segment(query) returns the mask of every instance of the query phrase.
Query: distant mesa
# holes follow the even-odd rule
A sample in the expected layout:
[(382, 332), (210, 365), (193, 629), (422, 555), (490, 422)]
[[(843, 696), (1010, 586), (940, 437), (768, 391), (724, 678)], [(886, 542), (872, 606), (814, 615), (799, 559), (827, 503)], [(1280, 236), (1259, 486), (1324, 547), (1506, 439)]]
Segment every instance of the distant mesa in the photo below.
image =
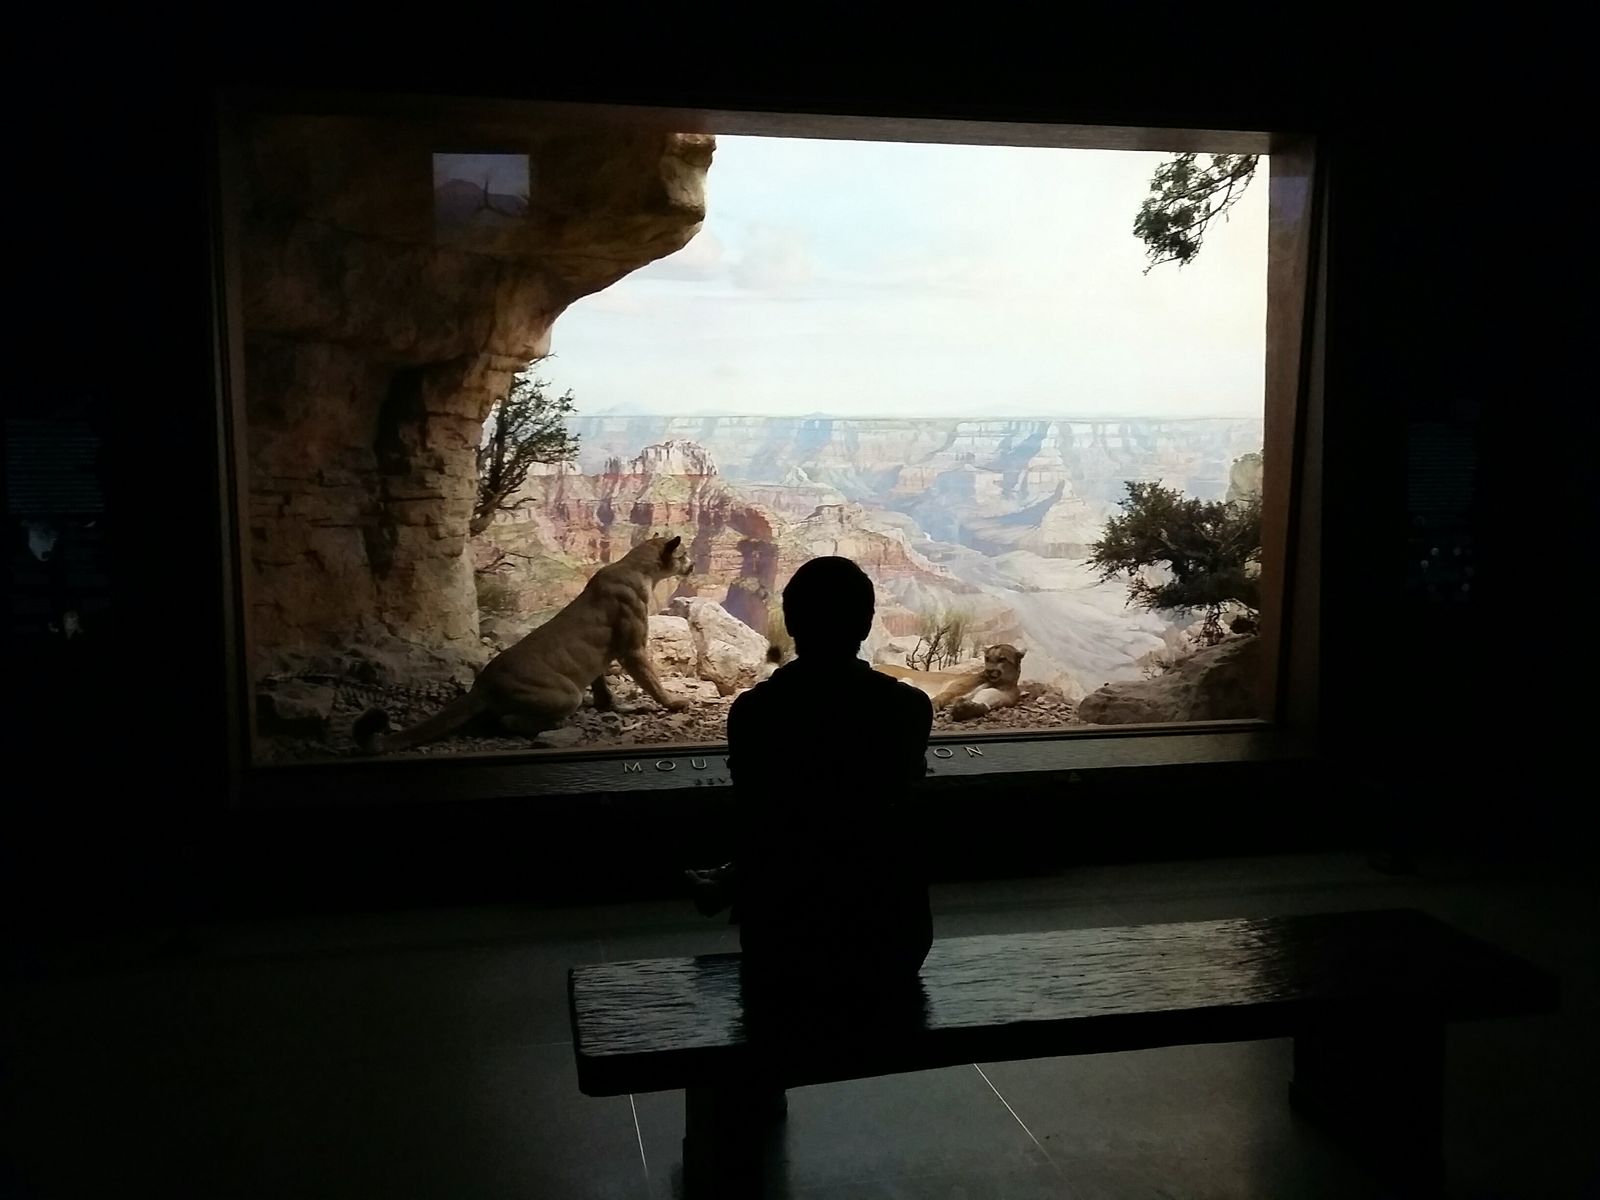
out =
[(620, 459), (614, 457), (610, 462), (616, 464), (617, 469), (606, 473), (623, 473), (633, 475), (712, 476), (718, 475), (716, 463), (710, 451), (695, 442), (685, 440), (669, 439), (664, 442), (645, 446), (638, 455), (629, 460), (624, 470)]

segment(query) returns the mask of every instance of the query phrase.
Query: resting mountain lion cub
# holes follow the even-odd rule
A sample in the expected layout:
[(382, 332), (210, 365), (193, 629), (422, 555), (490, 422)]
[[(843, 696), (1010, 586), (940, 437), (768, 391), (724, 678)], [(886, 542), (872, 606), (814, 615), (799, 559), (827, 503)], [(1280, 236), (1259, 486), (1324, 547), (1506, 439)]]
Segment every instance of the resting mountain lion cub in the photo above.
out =
[(661, 685), (648, 656), (648, 621), (654, 585), (666, 578), (690, 575), (691, 563), (680, 537), (654, 537), (640, 544), (616, 562), (601, 568), (590, 578), (581, 594), (545, 623), (491, 660), (465, 695), (418, 724), (389, 735), (387, 713), (372, 708), (355, 722), (352, 733), (361, 749), (371, 754), (408, 749), (448, 735), (482, 713), (493, 714), (508, 731), (531, 738), (560, 724), (580, 707), (585, 688), (592, 689), (596, 707), (608, 711), (614, 706), (604, 673), (613, 661), (619, 662), (649, 695), (670, 712), (687, 708), (688, 701), (670, 696)]
[(959, 720), (975, 719), (997, 709), (1015, 705), (1020, 698), (1020, 664), (1026, 652), (1008, 644), (996, 644), (985, 649), (983, 667), (965, 672), (929, 672), (883, 664), (875, 664), (875, 669), (917, 687), (932, 697), (936, 709), (947, 709), (952, 718)]

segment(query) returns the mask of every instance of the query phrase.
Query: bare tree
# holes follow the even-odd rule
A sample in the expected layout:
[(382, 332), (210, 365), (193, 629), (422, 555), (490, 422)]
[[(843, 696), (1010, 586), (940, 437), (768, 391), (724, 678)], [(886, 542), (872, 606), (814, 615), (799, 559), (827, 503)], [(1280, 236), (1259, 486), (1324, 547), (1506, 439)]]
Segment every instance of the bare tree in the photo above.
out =
[(905, 657), (910, 668), (928, 671), (937, 670), (960, 660), (970, 619), (966, 611), (952, 610), (947, 612), (922, 614), (920, 618), (918, 643)]
[(511, 196), (511, 200), (521, 207), (508, 210), (500, 207), (496, 202), (498, 195), (490, 192), (490, 178), (486, 175), (481, 186), (476, 211), (490, 211), (502, 216), (515, 217), (526, 216), (530, 205), (531, 193), (524, 191)]

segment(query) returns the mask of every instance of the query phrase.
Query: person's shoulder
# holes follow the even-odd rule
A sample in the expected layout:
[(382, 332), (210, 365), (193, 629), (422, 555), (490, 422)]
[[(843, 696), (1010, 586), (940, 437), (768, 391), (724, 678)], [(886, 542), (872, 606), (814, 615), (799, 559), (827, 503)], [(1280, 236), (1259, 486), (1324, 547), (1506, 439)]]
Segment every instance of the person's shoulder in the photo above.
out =
[(736, 714), (749, 713), (761, 705), (762, 699), (760, 694), (767, 685), (767, 681), (762, 681), (745, 690), (735, 697), (729, 708), (730, 721)]
[(766, 679), (756, 683), (736, 696), (729, 708), (730, 720), (736, 713), (751, 714), (781, 701), (789, 681), (784, 677), (784, 668), (780, 668)]

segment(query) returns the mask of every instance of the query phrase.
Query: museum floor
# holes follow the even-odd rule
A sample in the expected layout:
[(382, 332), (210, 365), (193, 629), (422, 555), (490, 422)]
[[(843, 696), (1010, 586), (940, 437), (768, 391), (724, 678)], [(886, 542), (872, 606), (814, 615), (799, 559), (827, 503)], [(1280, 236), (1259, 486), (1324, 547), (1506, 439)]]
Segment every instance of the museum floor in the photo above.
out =
[[(560, 910), (501, 907), (232, 924), (191, 930), (185, 953), (164, 951), (170, 929), (58, 953), (5, 984), (3, 1194), (31, 1197), (417, 1197), (663, 1200), (681, 1193), (681, 1093), (595, 1099), (578, 1094), (567, 1024), (564, 970), (576, 963), (735, 949), (732, 928), (696, 917), (685, 901)], [(1271, 1041), (965, 1067), (794, 1090), (770, 1194), (816, 1200), (1195, 1198), (1373, 1197), (1383, 1188), (1287, 1108), (1290, 1044)], [(1545, 869), (1426, 860), (1415, 875), (1382, 875), (1358, 855), (1315, 855), (1075, 869), (1049, 878), (938, 886), (934, 896), (939, 936), (1393, 906), (1419, 906), (1559, 973), (1564, 1003), (1559, 1015), (1451, 1027), (1447, 1064), (1446, 1153), (1454, 1197), (1593, 1196), (1600, 1181), (1596, 1071), (1600, 1066), (1600, 902), (1594, 881)]]

